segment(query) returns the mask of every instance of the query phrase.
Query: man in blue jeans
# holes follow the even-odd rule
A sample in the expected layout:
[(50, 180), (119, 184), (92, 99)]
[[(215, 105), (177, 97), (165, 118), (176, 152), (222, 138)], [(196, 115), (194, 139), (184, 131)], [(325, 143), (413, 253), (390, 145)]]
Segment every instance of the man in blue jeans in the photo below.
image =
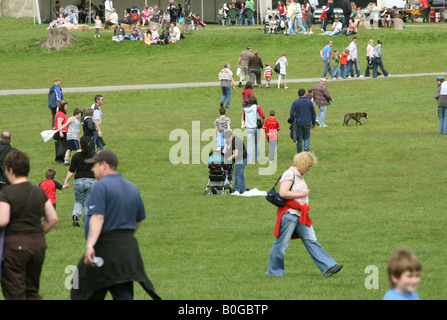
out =
[(304, 151), (309, 151), (310, 143), (310, 130), (315, 128), (316, 119), (316, 115), (313, 103), (309, 99), (305, 97), (306, 91), (305, 89), (299, 89), (298, 92), (299, 99), (295, 100), (292, 104), (290, 112), (290, 117), (295, 117), (297, 120), (297, 124), (298, 128), (297, 153), (302, 152), (303, 144), (304, 140)]
[(333, 44), (333, 43), (330, 39), (327, 43), (327, 45), (320, 51), (320, 55), (323, 60), (324, 64), (324, 67), (322, 73), (322, 78), (325, 78), (328, 71), (331, 76), (332, 72), (332, 71), (330, 63), (331, 59), (331, 48)]
[(247, 163), (247, 153), (245, 145), (242, 139), (234, 135), (231, 130), (224, 130), (224, 136), (226, 143), (223, 152), (225, 159), (225, 163), (235, 163), (233, 176), (235, 180), (234, 185), (233, 191), (236, 192), (236, 191), (240, 194), (244, 193), (246, 190), (245, 178), (244, 173), (245, 167)]
[(95, 124), (96, 130), (94, 133), (93, 138), (93, 143), (97, 151), (98, 150), (102, 150), (104, 149), (102, 144), (100, 140), (101, 137), (102, 139), (102, 132), (100, 126), (102, 122), (102, 113), (101, 106), (103, 105), (104, 101), (104, 97), (101, 95), (96, 95), (94, 99), (95, 103), (90, 107), (93, 109), (93, 114), (92, 118)]

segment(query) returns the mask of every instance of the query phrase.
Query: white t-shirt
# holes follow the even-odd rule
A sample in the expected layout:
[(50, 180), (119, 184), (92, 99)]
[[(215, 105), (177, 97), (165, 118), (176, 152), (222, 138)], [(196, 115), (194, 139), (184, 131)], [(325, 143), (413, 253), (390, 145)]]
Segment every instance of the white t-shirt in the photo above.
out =
[(93, 115), (92, 117), (93, 121), (98, 120), (98, 123), (101, 124), (102, 122), (102, 112), (100, 106), (95, 110), (95, 105), (97, 104), (93, 104), (91, 107), (93, 110)]
[[(291, 191), (296, 192), (302, 192), (308, 189), (305, 181), (303, 177), (294, 166), (293, 166), (284, 172), (280, 180), (281, 183), (285, 180), (293, 180), (294, 182)], [(308, 204), (309, 202), (308, 196), (303, 198), (301, 198), (293, 199), (302, 205), (304, 204)], [(290, 209), (287, 211), (291, 214), (295, 214), (299, 216), (300, 216), (300, 211), (294, 209)]]

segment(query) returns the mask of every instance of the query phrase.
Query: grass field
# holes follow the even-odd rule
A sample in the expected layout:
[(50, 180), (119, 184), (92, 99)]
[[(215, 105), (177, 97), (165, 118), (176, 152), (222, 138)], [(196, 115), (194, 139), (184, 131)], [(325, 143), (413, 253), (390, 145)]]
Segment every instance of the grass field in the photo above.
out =
[[(447, 299), (447, 282), (444, 276), (445, 250), (446, 137), (439, 135), (435, 100), (436, 84), (434, 76), (419, 76), (337, 81), (328, 82), (327, 87), (336, 101), (369, 115), (363, 126), (342, 127), (343, 115), (350, 111), (336, 104), (329, 107), (326, 118), (327, 128), (317, 128), (311, 134), (311, 149), (320, 161), (305, 177), (310, 190), (311, 215), (319, 242), (345, 268), (331, 278), (323, 278), (299, 240), (291, 241), (286, 257), (286, 275), (282, 278), (270, 278), (265, 275), (272, 243), (276, 209), (262, 197), (203, 196), (208, 179), (207, 165), (201, 162), (195, 165), (195, 154), (190, 150), (187, 164), (172, 164), (168, 155), (179, 140), (169, 141), (170, 134), (177, 129), (186, 130), (190, 147), (199, 139), (201, 151), (207, 149), (211, 140), (205, 134), (202, 140), (192, 129), (193, 123), (200, 122), (200, 133), (212, 128), (219, 109), (220, 87), (210, 87), (102, 92), (105, 98), (103, 132), (108, 148), (116, 152), (120, 160), (119, 172), (139, 187), (146, 206), (147, 216), (137, 234), (147, 272), (161, 297), (168, 300), (236, 299), (297, 300), (315, 299), (332, 300), (379, 300), (387, 290), (387, 263), (392, 254), (401, 247), (413, 250), (423, 263), (422, 280), (418, 292), (422, 299)], [(33, 26), (31, 20), (0, 19), (4, 36), (0, 41), (0, 67), (4, 75), (0, 80), (0, 89), (47, 88), (56, 75), (63, 79), (62, 87), (216, 81), (217, 74), (227, 60), (236, 67), (238, 54), (250, 43), (264, 60), (274, 63), (283, 50), (287, 52), (289, 61), (288, 77), (292, 79), (319, 77), (322, 67), (318, 52), (328, 39), (319, 35), (290, 37), (264, 35), (261, 28), (232, 29), (215, 26), (194, 33), (176, 45), (147, 47), (140, 43), (124, 42), (120, 44), (110, 41), (111, 32), (102, 32), (102, 39), (93, 39), (93, 32), (75, 33), (82, 41), (61, 52), (43, 52), (33, 43), (47, 35), (46, 26)], [(446, 53), (444, 49), (446, 25), (414, 25), (401, 32), (393, 30), (360, 30), (358, 43), (360, 68), (363, 74), (365, 64), (362, 58), (369, 38), (383, 40), (384, 65), (391, 74), (434, 72), (445, 73)], [(12, 145), (30, 154), (32, 163), (30, 179), (35, 185), (44, 179), (45, 170), (51, 166), (57, 170), (56, 180), (63, 181), (68, 169), (54, 162), (54, 144), (42, 142), (39, 132), (49, 128), (50, 113), (47, 107), (47, 95), (0, 96), (1, 113), (0, 129), (12, 132)], [(57, 194), (59, 224), (47, 235), (48, 249), (41, 280), (41, 294), (48, 300), (69, 300), (69, 291), (65, 287), (67, 265), (76, 265), (83, 253), (85, 244), (83, 228), (72, 228), (70, 217), (75, 197), (72, 188)], [(315, 83), (301, 82), (289, 84), (290, 90), (254, 89), (264, 113), (273, 107), (277, 112), (280, 125), (277, 168), (271, 175), (259, 174), (268, 164), (248, 165), (245, 172), (248, 188), (270, 189), (280, 174), (291, 165), (296, 147), (289, 137), (287, 118), (298, 89), (311, 87)], [(70, 112), (76, 107), (86, 108), (93, 103), (93, 93), (65, 93)], [(241, 89), (236, 89), (228, 113), (234, 128), (239, 128)], [(376, 266), (378, 288), (368, 290), (369, 266)], [(334, 37), (335, 47), (342, 48), (350, 43), (349, 37)], [(147, 299), (145, 293), (135, 284), (136, 299)]]

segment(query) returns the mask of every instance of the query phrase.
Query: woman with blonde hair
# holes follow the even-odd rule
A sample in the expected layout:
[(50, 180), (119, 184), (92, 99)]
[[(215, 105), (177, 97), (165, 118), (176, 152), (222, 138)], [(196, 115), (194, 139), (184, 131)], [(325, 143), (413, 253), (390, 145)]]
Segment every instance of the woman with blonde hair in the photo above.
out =
[(303, 176), (318, 162), (316, 156), (312, 153), (306, 151), (294, 155), (294, 164), (281, 175), (279, 195), (287, 201), (284, 207), (277, 208), (277, 219), (274, 234), (276, 237), (271, 250), (267, 275), (274, 276), (283, 276), (285, 267), (284, 263), (284, 259), (287, 248), (291, 239), (301, 238), (304, 245), (308, 251), (311, 257), (324, 276), (328, 277), (339, 271), (343, 265), (336, 262), (323, 248), (318, 242), (308, 212), (310, 208), (308, 196), (309, 190)]

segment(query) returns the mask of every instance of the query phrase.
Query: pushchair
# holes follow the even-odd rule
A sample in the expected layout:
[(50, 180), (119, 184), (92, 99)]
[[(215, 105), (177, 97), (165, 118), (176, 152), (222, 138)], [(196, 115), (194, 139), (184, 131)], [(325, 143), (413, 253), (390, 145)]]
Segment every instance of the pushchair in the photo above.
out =
[[(276, 34), (281, 31), (280, 28), (280, 23), (279, 16), (275, 15), (275, 16), (270, 15), (269, 14), (268, 19), (265, 20), (264, 31), (264, 33), (272, 33)], [(270, 32), (270, 27), (274, 27), (273, 28), (272, 32)], [(273, 17), (275, 18), (273, 21)], [(271, 24), (272, 21), (272, 26)]]
[(233, 174), (233, 163), (225, 163), (224, 156), (220, 148), (210, 153), (208, 160), (209, 178), (208, 183), (204, 192), (204, 195), (209, 195), (216, 194), (225, 195), (227, 188), (231, 194), (232, 190)]
[(131, 14), (132, 20), (135, 25), (136, 21), (137, 23), (139, 19), (140, 12), (137, 6), (132, 6), (131, 9)]

